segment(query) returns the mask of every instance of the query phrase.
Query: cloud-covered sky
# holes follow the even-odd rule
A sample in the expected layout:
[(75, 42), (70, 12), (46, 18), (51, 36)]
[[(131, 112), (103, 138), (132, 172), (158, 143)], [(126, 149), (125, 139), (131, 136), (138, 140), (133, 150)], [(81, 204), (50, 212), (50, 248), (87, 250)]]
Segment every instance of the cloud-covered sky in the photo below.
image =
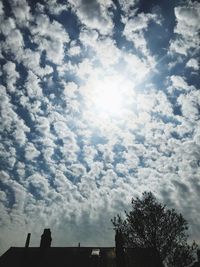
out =
[(23, 246), (28, 232), (32, 232), (31, 246), (38, 246), (41, 233), (45, 227), (52, 228), (53, 246), (76, 246), (80, 241), (82, 245), (114, 245), (114, 236), (110, 220), (115, 214), (129, 208), (131, 197), (140, 196), (144, 190), (152, 191), (159, 200), (182, 213), (190, 224), (190, 239), (200, 240), (200, 102), (199, 62), (200, 2), (185, 0), (176, 1), (102, 0), (43, 0), (39, 1), (23, 0), (2, 0), (0, 4), (0, 104), (1, 108), (0, 181), (0, 253), (12, 246)]

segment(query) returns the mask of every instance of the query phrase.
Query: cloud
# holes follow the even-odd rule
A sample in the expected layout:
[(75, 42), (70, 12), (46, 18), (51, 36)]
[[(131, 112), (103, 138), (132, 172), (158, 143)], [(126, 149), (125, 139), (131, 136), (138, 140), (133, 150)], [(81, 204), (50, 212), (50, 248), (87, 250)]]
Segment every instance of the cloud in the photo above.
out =
[(71, 56), (76, 56), (80, 55), (81, 51), (81, 50), (80, 46), (74, 44), (73, 46), (73, 43), (71, 43), (71, 46), (69, 50), (68, 49), (68, 54)]
[(14, 1), (10, 1), (11, 6), (12, 10), (12, 14), (13, 13), (16, 20), (20, 27), (21, 26), (27, 26), (29, 21), (31, 18), (30, 8), (26, 0), (18, 0)]
[(50, 134), (50, 123), (48, 119), (48, 118), (42, 116), (38, 116), (36, 120), (36, 122), (35, 126), (38, 132), (45, 138), (45, 136), (49, 136)]
[(148, 61), (140, 59), (138, 56), (131, 53), (125, 53), (124, 56), (124, 60), (126, 64), (125, 67), (124, 71), (127, 72), (128, 75), (134, 75), (135, 82), (136, 86), (142, 79), (144, 77), (151, 71), (151, 68)]
[(125, 36), (129, 39), (131, 39), (131, 34), (135, 32), (143, 30), (147, 30), (148, 24), (149, 24), (151, 20), (156, 20), (157, 17), (156, 16), (152, 14), (147, 14), (141, 13), (139, 14), (133, 18), (128, 20), (127, 21), (125, 17), (123, 22), (125, 23), (124, 32), (123, 32)]
[(32, 160), (39, 156), (40, 154), (40, 152), (35, 148), (34, 144), (30, 143), (29, 142), (26, 146), (25, 151), (25, 158), (28, 160)]
[(192, 58), (186, 63), (186, 67), (191, 68), (192, 68), (196, 71), (197, 70), (199, 70), (199, 65), (198, 61), (194, 58)]
[(7, 81), (7, 88), (9, 92), (14, 92), (16, 88), (16, 82), (19, 77), (19, 73), (16, 71), (16, 67), (15, 63), (14, 63), (10, 61), (7, 62), (7, 63), (3, 65), (3, 71), (5, 72), (5, 76)]
[(175, 14), (177, 21), (177, 25), (175, 31), (176, 32), (183, 35), (193, 35), (193, 33), (198, 31), (199, 29), (199, 24), (198, 22), (200, 17), (199, 10), (200, 6), (198, 2), (193, 2), (192, 4), (187, 7), (184, 6), (180, 7), (175, 7)]
[(197, 53), (198, 51), (199, 43), (199, 39), (198, 34), (200, 27), (199, 28), (200, 10), (200, 5), (198, 2), (194, 1), (195, 2), (190, 2), (187, 4), (188, 5), (175, 7), (174, 12), (175, 12), (176, 20), (177, 24), (174, 30), (175, 34), (177, 34), (177, 38), (171, 41), (170, 46), (170, 51), (178, 53), (187, 56), (188, 52), (190, 49), (194, 49), (193, 53)]
[(135, 48), (142, 52), (145, 57), (146, 61), (152, 65), (152, 66), (155, 65), (155, 61), (149, 49), (148, 48), (148, 42), (144, 34), (146, 31), (147, 33), (150, 23), (153, 22), (161, 25), (161, 21), (159, 17), (155, 14), (147, 13), (148, 14), (143, 13), (139, 13), (139, 14), (135, 16), (130, 18), (125, 16), (122, 20), (125, 26), (123, 31), (123, 35), (125, 36), (127, 40), (132, 42)]
[(7, 37), (6, 35), (6, 40), (2, 45), (3, 49), (7, 52), (11, 52), (14, 56), (16, 59), (22, 56), (23, 52), (24, 42), (22, 33), (17, 29), (13, 29), (13, 31), (12, 29)]
[(113, 5), (111, 1), (105, 1), (91, 0), (93, 1), (84, 0), (72, 1), (70, 0), (69, 2), (71, 5), (74, 11), (77, 15), (81, 23), (86, 25), (89, 29), (96, 29), (102, 34), (108, 34), (112, 33), (113, 26), (112, 17), (109, 13), (108, 9)]
[(99, 61), (104, 67), (110, 67), (110, 65), (113, 65), (117, 63), (119, 59), (121, 54), (119, 49), (117, 48), (116, 44), (113, 39), (108, 37), (104, 38), (99, 38), (98, 34), (96, 31), (86, 30), (82, 30), (80, 34), (80, 39), (83, 44), (87, 47), (88, 47), (92, 50), (91, 53), (95, 53), (95, 59)]
[(138, 0), (132, 1), (131, 2), (128, 0), (119, 0), (119, 3), (121, 8), (125, 13), (127, 16), (131, 16), (134, 15), (135, 11), (136, 11), (137, 7)]
[(189, 91), (195, 88), (193, 86), (189, 86), (185, 80), (185, 78), (181, 76), (172, 75), (170, 78), (170, 79), (172, 83), (173, 88), (177, 89), (178, 90), (182, 90)]
[[(46, 1), (45, 2), (45, 8), (47, 8), (49, 13), (51, 14), (58, 15), (63, 11), (66, 11), (68, 8), (67, 2), (66, 4), (62, 3), (58, 3), (57, 0), (48, 0)], [(41, 9), (41, 11), (44, 11), (44, 6), (37, 3), (38, 5), (38, 9)]]
[(31, 29), (32, 38), (33, 42), (37, 44), (38, 48), (41, 52), (45, 49), (46, 53), (47, 59), (58, 65), (62, 64), (63, 59), (64, 55), (64, 44), (69, 42), (69, 36), (61, 24), (56, 21), (50, 22), (49, 17), (43, 14), (36, 16), (35, 24), (37, 25), (32, 26)]
[(48, 180), (44, 177), (38, 173), (37, 175), (37, 173), (32, 175), (28, 177), (27, 178), (28, 183), (29, 181), (29, 186), (32, 187), (31, 190), (37, 199), (37, 197), (44, 199), (45, 199), (48, 193), (49, 189), (49, 187)]
[[(1, 116), (1, 129), (2, 133), (5, 132), (12, 134), (16, 137), (16, 140), (20, 142), (23, 141), (25, 133), (23, 133), (24, 132), (29, 132), (29, 128), (25, 125), (24, 121), (21, 119), (20, 118), (14, 110), (12, 105), (10, 96), (7, 94), (6, 89), (5, 87), (1, 86), (0, 85), (1, 91)], [(17, 138), (19, 131), (22, 132), (22, 137), (21, 138)]]
[(186, 95), (182, 95), (178, 97), (178, 102), (181, 106), (182, 111), (184, 116), (192, 121), (195, 120), (197, 120), (199, 117), (198, 100), (199, 102), (200, 95), (198, 91), (192, 91)]
[(30, 72), (29, 70), (27, 79), (25, 85), (25, 86), (29, 99), (34, 98), (39, 98), (39, 99), (43, 96), (42, 89), (39, 84), (40, 81), (36, 75), (31, 71)]
[[(5, 34), (3, 35), (8, 36), (11, 32), (13, 30), (16, 28), (15, 20), (12, 18), (9, 18), (5, 19), (4, 20), (2, 19), (1, 23), (1, 27), (0, 29), (2, 34)], [(2, 2), (1, 3), (2, 5)]]
[(45, 67), (41, 67), (40, 65), (41, 57), (41, 53), (37, 51), (32, 51), (31, 49), (27, 48), (28, 49), (24, 49), (23, 54), (21, 58), (22, 61), (24, 66), (28, 69), (32, 71), (35, 74), (41, 77), (45, 76), (46, 75), (51, 74), (53, 71), (52, 67), (48, 65), (45, 65)]

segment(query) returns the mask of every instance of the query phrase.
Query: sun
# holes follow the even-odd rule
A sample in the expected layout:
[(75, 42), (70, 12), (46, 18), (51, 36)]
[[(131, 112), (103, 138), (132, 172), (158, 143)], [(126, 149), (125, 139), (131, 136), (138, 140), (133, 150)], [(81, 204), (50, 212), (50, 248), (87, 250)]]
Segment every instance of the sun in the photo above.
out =
[(125, 77), (117, 73), (117, 75), (101, 75), (101, 77), (97, 76), (90, 77), (85, 85), (81, 88), (83, 108), (83, 112), (82, 116), (87, 119), (90, 125), (102, 125), (102, 123), (105, 125), (112, 125), (109, 123), (119, 124), (127, 119), (131, 116), (132, 112), (132, 108), (134, 105), (135, 97), (135, 93), (132, 81)]
[(121, 110), (122, 110), (123, 104), (123, 97), (120, 88), (114, 83), (110, 81), (106, 81), (99, 84), (95, 93), (94, 101), (94, 105), (97, 112), (98, 113), (103, 114), (101, 113), (106, 114), (109, 116), (115, 116), (119, 115)]
[(88, 109), (93, 111), (96, 115), (97, 116), (101, 117), (108, 118), (118, 117), (122, 115), (126, 107), (127, 91), (126, 93), (125, 87), (127, 90), (127, 88), (122, 81), (121, 77), (113, 76), (107, 76), (101, 79), (93, 79), (92, 84), (91, 82), (89, 86), (89, 91), (87, 95), (87, 105)]

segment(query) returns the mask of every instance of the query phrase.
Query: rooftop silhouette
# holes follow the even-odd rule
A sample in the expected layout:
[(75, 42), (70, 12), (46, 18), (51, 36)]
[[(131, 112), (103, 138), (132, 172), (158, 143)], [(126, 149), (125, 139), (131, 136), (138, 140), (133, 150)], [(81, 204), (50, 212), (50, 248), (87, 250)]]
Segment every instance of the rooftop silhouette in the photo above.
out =
[(48, 267), (109, 267), (128, 267), (132, 266), (137, 267), (162, 267), (162, 265), (157, 258), (154, 250), (150, 248), (124, 248), (123, 241), (119, 231), (116, 231), (115, 243), (116, 243), (115, 247), (81, 247), (79, 242), (78, 247), (51, 247), (51, 241), (52, 241), (50, 229), (44, 229), (41, 239), (39, 247), (29, 247), (31, 234), (29, 232), (24, 247), (12, 247), (0, 257), (0, 266), (3, 267)]
[[(115, 247), (81, 247), (79, 242), (78, 247), (51, 247), (51, 241), (52, 241), (50, 229), (44, 229), (42, 236), (41, 234), (40, 247), (29, 247), (31, 234), (29, 232), (24, 247), (12, 247), (0, 257), (0, 266), (3, 267), (64, 267), (131, 267), (163, 267), (163, 265), (159, 259), (158, 255), (153, 248), (141, 248), (137, 247), (133, 248), (128, 248), (124, 246), (123, 240), (123, 236), (120, 230), (116, 230), (115, 241)], [(199, 260), (193, 264), (192, 267), (200, 267), (200, 250), (197, 254)]]

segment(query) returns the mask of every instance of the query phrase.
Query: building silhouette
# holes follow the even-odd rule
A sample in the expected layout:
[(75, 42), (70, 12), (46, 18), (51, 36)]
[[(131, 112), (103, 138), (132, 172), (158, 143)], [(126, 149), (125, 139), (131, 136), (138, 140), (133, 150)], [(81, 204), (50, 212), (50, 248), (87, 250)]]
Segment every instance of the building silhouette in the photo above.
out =
[(124, 246), (122, 233), (118, 230), (116, 231), (115, 242), (115, 247), (81, 247), (79, 242), (78, 247), (51, 247), (51, 241), (52, 241), (50, 229), (45, 229), (41, 236), (40, 247), (29, 247), (31, 234), (28, 234), (24, 247), (12, 247), (0, 257), (0, 266), (3, 267), (163, 267), (163, 266), (153, 248), (125, 248)]

